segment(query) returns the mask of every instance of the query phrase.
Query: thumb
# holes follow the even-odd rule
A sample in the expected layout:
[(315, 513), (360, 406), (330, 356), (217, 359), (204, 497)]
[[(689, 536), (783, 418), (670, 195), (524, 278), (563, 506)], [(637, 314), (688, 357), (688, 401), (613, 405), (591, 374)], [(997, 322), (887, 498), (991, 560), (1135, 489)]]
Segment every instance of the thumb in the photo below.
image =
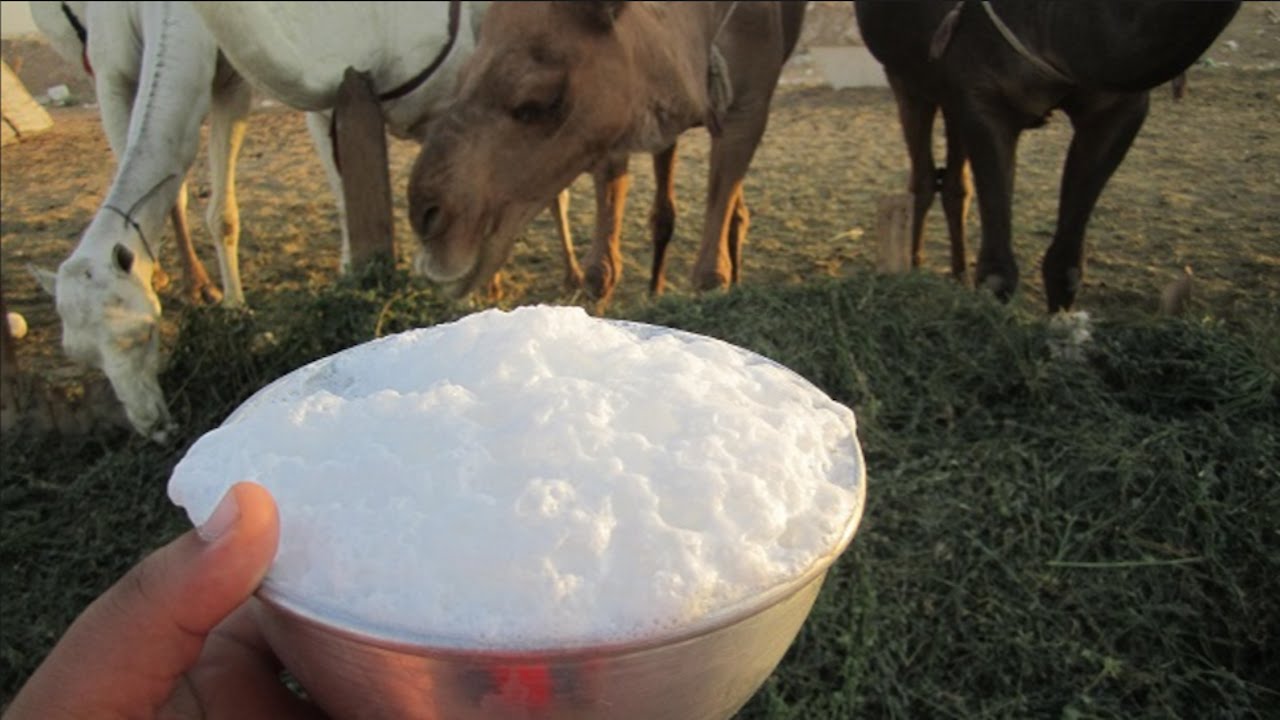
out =
[(72, 625), (16, 698), (9, 710), (13, 718), (67, 715), (91, 717), (152, 715), (172, 692), (179, 677), (197, 661), (208, 633), (249, 597), (261, 581), (275, 556), (279, 535), (278, 511), (268, 491), (254, 483), (238, 483), (228, 491), (208, 520), (198, 529), (190, 531), (149, 556), (91, 604)]

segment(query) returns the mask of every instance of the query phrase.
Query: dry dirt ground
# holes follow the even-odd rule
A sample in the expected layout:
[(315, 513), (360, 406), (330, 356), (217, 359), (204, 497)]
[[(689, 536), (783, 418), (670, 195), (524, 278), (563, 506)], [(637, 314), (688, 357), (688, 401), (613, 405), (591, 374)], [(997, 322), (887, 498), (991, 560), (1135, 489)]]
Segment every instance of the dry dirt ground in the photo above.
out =
[[(1275, 317), (1280, 307), (1280, 3), (1246, 3), (1235, 22), (1190, 73), (1187, 98), (1175, 103), (1166, 87), (1156, 90), (1148, 122), (1099, 202), (1088, 231), (1086, 283), (1078, 306), (1095, 314), (1154, 313), (1163, 287), (1188, 263), (1197, 274), (1191, 312), (1228, 319)], [(877, 198), (904, 189), (907, 161), (888, 89), (834, 90), (804, 81), (813, 74), (793, 71), (776, 96), (770, 126), (746, 182), (752, 222), (744, 254), (744, 284), (800, 283), (816, 276), (843, 275), (875, 265), (874, 225)], [(3, 149), (0, 226), (3, 294), (10, 310), (24, 314), (31, 331), (18, 345), (20, 365), (64, 382), (84, 374), (61, 358), (55, 308), (27, 273), (27, 263), (52, 269), (71, 252), (109, 186), (115, 164), (92, 106), (55, 109), (55, 129)], [(300, 114), (268, 103), (254, 112), (240, 158), (238, 180), (243, 235), (240, 256), (249, 304), (263, 311), (281, 289), (327, 286), (337, 278), (339, 234), (332, 199)], [(1056, 115), (1046, 128), (1025, 133), (1020, 148), (1015, 205), (1015, 243), (1024, 281), (1015, 302), (1044, 307), (1037, 265), (1054, 229), (1058, 179), (1070, 134), (1069, 121)], [(588, 301), (562, 290), (556, 235), (545, 215), (529, 227), (507, 266), (505, 303)], [(683, 140), (677, 174), (680, 216), (669, 262), (670, 292), (684, 294), (701, 227), (708, 149), (705, 133), (694, 131)], [(646, 302), (648, 266), (647, 215), (653, 177), (646, 157), (637, 157), (624, 231), (625, 271), (613, 307), (623, 308)], [(398, 244), (402, 263), (413, 250), (405, 211), (404, 187), (417, 145), (395, 140), (390, 146)], [(216, 261), (201, 219), (209, 188), (202, 155), (191, 175), (193, 231), (210, 272), (216, 276)], [(585, 176), (574, 185), (572, 219), (581, 257), (594, 227), (591, 184)], [(947, 253), (940, 207), (935, 204), (928, 229), (925, 272), (946, 273)], [(34, 51), (9, 44), (5, 54), (37, 96), (56, 75), (36, 76)], [(176, 283), (160, 294), (170, 324), (185, 306)], [(167, 230), (160, 258), (178, 282), (180, 273), (171, 232)], [(968, 229), (975, 240), (980, 229), (975, 205)]]

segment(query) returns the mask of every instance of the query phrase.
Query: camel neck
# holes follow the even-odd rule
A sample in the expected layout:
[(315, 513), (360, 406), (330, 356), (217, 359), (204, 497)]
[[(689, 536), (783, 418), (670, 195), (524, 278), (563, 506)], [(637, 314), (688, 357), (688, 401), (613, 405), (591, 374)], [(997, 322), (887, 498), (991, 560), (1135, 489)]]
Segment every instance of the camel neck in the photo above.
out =
[[(707, 79), (713, 41), (735, 2), (689, 2), (685, 3), (636, 3), (630, 22), (618, 28), (623, 41), (631, 48), (634, 66), (646, 86), (636, 107), (628, 149), (637, 152), (656, 152), (668, 147), (682, 131), (702, 122), (709, 107)], [(653, 38), (662, 38), (663, 42), (654, 42)]]

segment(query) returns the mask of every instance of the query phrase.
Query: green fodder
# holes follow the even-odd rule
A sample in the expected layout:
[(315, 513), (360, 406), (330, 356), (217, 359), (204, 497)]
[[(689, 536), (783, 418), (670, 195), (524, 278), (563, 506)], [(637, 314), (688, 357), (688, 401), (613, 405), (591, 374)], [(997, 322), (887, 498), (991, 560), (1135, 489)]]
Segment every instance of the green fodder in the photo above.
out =
[[(1050, 350), (1061, 335), (1040, 313), (998, 303), (945, 281), (914, 274), (890, 279), (868, 275), (792, 288), (747, 288), (698, 300), (674, 298), (627, 310), (625, 317), (718, 336), (783, 362), (856, 410), (869, 471), (868, 506), (860, 532), (832, 572), (810, 619), (779, 668), (741, 714), (746, 718), (940, 717), (1264, 717), (1280, 705), (1280, 534), (1280, 382), (1265, 339), (1205, 321), (1097, 321), (1075, 360)], [(139, 556), (185, 527), (185, 518), (164, 499), (164, 481), (186, 446), (257, 389), (305, 362), (381, 334), (450, 320), (468, 311), (394, 275), (325, 292), (273, 298), (270, 313), (189, 312), (163, 382), (184, 434), (164, 449), (123, 434), (103, 435), (68, 448), (46, 438), (5, 438), (2, 542), (4, 627), (0, 640), (0, 681), (9, 696), (78, 610)]]

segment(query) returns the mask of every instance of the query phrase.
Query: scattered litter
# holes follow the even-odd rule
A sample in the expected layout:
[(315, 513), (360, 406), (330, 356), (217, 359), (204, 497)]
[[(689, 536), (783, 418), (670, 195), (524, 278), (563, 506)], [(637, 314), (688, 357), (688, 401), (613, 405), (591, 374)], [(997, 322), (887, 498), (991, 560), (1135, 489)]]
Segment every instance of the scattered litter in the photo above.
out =
[(58, 84), (47, 89), (47, 96), (52, 104), (59, 106), (67, 105), (71, 98), (71, 92), (67, 85), (63, 84)]

